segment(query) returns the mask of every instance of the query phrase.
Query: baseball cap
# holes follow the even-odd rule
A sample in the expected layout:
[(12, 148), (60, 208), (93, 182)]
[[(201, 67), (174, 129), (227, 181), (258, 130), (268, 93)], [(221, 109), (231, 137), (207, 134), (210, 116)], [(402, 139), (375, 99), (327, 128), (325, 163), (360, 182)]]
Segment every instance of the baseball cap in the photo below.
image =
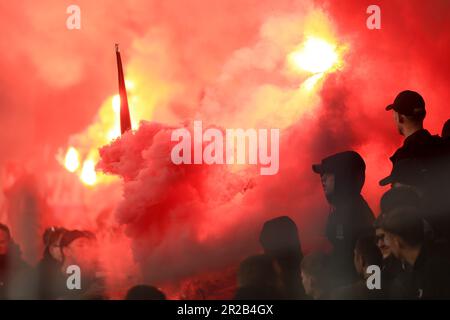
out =
[(384, 186), (396, 182), (408, 185), (420, 185), (423, 181), (423, 175), (426, 170), (420, 161), (416, 159), (402, 159), (394, 165), (390, 175), (386, 177), (379, 181), (379, 186)]
[(62, 247), (66, 247), (70, 245), (75, 240), (80, 238), (95, 239), (95, 235), (91, 232), (90, 231), (78, 230), (69, 230), (71, 231), (66, 231), (62, 236), (61, 240), (60, 241), (60, 246)]
[(418, 93), (410, 90), (406, 90), (399, 93), (396, 97), (393, 103), (387, 106), (386, 109), (387, 111), (394, 110), (403, 115), (410, 116), (419, 115), (425, 112), (425, 102), (422, 96)]

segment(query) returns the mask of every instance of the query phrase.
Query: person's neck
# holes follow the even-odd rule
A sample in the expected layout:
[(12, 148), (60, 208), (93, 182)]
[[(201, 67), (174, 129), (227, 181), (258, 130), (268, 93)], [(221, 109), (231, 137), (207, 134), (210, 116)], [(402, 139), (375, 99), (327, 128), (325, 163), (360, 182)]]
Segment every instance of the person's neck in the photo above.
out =
[(423, 129), (423, 127), (421, 126), (412, 126), (410, 127), (404, 127), (403, 132), (403, 136), (404, 134), (405, 140), (407, 138), (416, 132)]
[(421, 251), (422, 247), (421, 245), (420, 245), (416, 247), (412, 247), (405, 249), (402, 255), (404, 260), (411, 266), (415, 266), (414, 265)]

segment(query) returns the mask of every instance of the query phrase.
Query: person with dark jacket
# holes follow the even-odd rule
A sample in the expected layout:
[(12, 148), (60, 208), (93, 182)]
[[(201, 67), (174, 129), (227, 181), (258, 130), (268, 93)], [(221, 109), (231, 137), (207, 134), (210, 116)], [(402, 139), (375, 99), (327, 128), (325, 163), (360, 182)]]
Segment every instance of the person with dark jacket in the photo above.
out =
[[(383, 286), (385, 294), (389, 297), (392, 295), (397, 296), (399, 295), (395, 293), (396, 288), (395, 283), (397, 278), (403, 276), (403, 274), (409, 270), (406, 264), (395, 257), (392, 253), (389, 241), (387, 241), (385, 232), (382, 226), (382, 222), (385, 215), (383, 212), (377, 218), (374, 224), (375, 232), (375, 243), (379, 249), (382, 256), (382, 262), (381, 269), (383, 276)], [(384, 212), (390, 212), (396, 208), (394, 208), (389, 211), (381, 211)], [(384, 209), (389, 206), (386, 203)]]
[(19, 247), (14, 242), (12, 238), (8, 227), (4, 224), (0, 224), (0, 299), (29, 299), (30, 289), (27, 287), (30, 279), (31, 269), (21, 258), (21, 253)]
[(359, 154), (353, 151), (345, 151), (328, 157), (322, 160), (320, 164), (313, 165), (313, 172), (320, 174), (323, 188), (326, 198), (331, 207), (331, 211), (328, 217), (326, 229), (326, 235), (333, 247), (330, 258), (331, 270), (333, 270), (335, 286), (337, 287), (352, 283), (357, 277), (353, 262), (353, 255), (355, 244), (358, 238), (372, 231), (372, 226), (374, 219), (372, 211), (362, 196), (361, 192), (365, 179), (365, 162)]
[(450, 260), (447, 253), (441, 250), (441, 247), (427, 241), (425, 237), (423, 220), (415, 208), (409, 207), (405, 207), (396, 209), (383, 217), (381, 226), (386, 235), (386, 239), (390, 244), (392, 254), (398, 259), (402, 260), (409, 266), (410, 270), (397, 279), (397, 283), (403, 287), (403, 295), (397, 298), (416, 299), (450, 299)]
[[(354, 260), (355, 268), (360, 278), (360, 279), (351, 285), (336, 289), (331, 295), (332, 299), (353, 300), (373, 300), (384, 299), (387, 297), (386, 290), (387, 289), (383, 273), (381, 270), (383, 261), (381, 253), (375, 243), (375, 238), (371, 235), (360, 237), (356, 243), (354, 253)], [(368, 268), (373, 268), (374, 266), (378, 267), (380, 271), (379, 276), (379, 287), (369, 288), (368, 283), (370, 281), (369, 277), (371, 276), (373, 271)], [(374, 274), (375, 278), (378, 275)]]
[(304, 289), (301, 282), (300, 275), (300, 264), (303, 258), (303, 255), (299, 238), (297, 226), (293, 220), (286, 216), (281, 216), (268, 221), (264, 223), (263, 228), (260, 234), (260, 242), (264, 250), (265, 254), (275, 261), (280, 269), (281, 282), (286, 299), (301, 299), (305, 297)]
[(392, 104), (388, 105), (385, 109), (394, 111), (394, 120), (400, 134), (405, 137), (403, 144), (390, 158), (393, 166), (390, 175), (379, 182), (381, 186), (390, 184), (395, 187), (397, 185), (408, 185), (414, 187), (420, 194), (424, 205), (427, 209), (427, 220), (433, 228), (438, 237), (448, 238), (448, 230), (450, 230), (450, 200), (448, 196), (450, 189), (450, 181), (448, 181), (448, 164), (450, 149), (441, 137), (432, 134), (424, 128), (423, 124), (426, 114), (424, 98), (418, 93), (410, 90), (406, 90), (399, 93)]
[(286, 298), (282, 295), (281, 287), (281, 282), (278, 276), (275, 266), (275, 261), (269, 256), (263, 254), (248, 257), (241, 263), (238, 272), (238, 287), (234, 299), (237, 300), (273, 300)]

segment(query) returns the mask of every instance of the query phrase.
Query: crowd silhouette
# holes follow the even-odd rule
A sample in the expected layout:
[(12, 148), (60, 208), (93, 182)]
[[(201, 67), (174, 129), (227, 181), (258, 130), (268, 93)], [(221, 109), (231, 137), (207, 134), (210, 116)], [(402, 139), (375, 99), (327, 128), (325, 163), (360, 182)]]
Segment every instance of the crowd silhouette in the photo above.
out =
[[(250, 256), (242, 261), (237, 272), (237, 288), (234, 296), (235, 300), (313, 299), (450, 299), (450, 119), (445, 122), (440, 136), (431, 134), (422, 126), (426, 113), (424, 98), (416, 92), (407, 90), (398, 94), (393, 103), (386, 107), (387, 112), (392, 110), (398, 131), (405, 138), (402, 146), (390, 157), (392, 168), (390, 175), (380, 181), (380, 185), (392, 187), (380, 198), (380, 210), (376, 217), (361, 194), (365, 181), (366, 166), (362, 157), (356, 151), (345, 151), (324, 158), (320, 163), (312, 165), (313, 172), (319, 175), (325, 198), (331, 208), (324, 232), (331, 245), (331, 251), (325, 252), (317, 251), (304, 256), (299, 238), (299, 231), (294, 221), (285, 215), (264, 222), (259, 239), (263, 253)], [(88, 231), (52, 227), (46, 230), (43, 236), (44, 250), (42, 258), (36, 267), (32, 268), (21, 259), (20, 250), (13, 240), (7, 226), (0, 223), (0, 299), (106, 299), (104, 280), (98, 273), (98, 261), (95, 248), (98, 244), (95, 235)], [(129, 300), (165, 300), (167, 295), (152, 285), (141, 284), (130, 288), (123, 298)], [(76, 265), (83, 269), (80, 290), (67, 290), (67, 275), (64, 271), (69, 265)], [(379, 271), (379, 278), (369, 279)], [(31, 293), (30, 287), (37, 289)]]

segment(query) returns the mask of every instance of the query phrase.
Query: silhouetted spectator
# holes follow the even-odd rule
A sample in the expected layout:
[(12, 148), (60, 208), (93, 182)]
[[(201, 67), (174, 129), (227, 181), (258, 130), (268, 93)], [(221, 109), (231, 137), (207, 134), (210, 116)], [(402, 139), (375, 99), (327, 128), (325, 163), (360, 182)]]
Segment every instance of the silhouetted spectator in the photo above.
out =
[(380, 181), (380, 185), (396, 184), (409, 185), (417, 189), (423, 200), (423, 204), (426, 209), (427, 219), (439, 237), (446, 237), (450, 224), (450, 200), (448, 196), (450, 192), (450, 183), (447, 178), (449, 155), (450, 151), (442, 139), (436, 135), (432, 136), (423, 126), (423, 122), (426, 115), (425, 102), (421, 95), (413, 91), (407, 90), (398, 94), (393, 103), (386, 107), (386, 110), (393, 110), (395, 123), (400, 134), (405, 137), (403, 145), (390, 157), (393, 167), (391, 174)]
[(13, 242), (9, 229), (6, 225), (0, 223), (0, 299), (26, 299), (33, 298), (29, 296), (30, 288), (26, 286), (29, 284), (30, 268), (21, 258), (20, 248)]
[(411, 206), (417, 208), (422, 208), (422, 205), (420, 197), (416, 190), (410, 187), (404, 186), (398, 186), (400, 187), (393, 188), (384, 193), (380, 201), (380, 205), (381, 213), (387, 213), (395, 209), (406, 206)]
[[(372, 236), (364, 236), (356, 242), (354, 253), (354, 264), (357, 272), (361, 279), (349, 286), (343, 287), (338, 289), (333, 292), (332, 299), (365, 300), (382, 299), (386, 297), (385, 292), (385, 283), (381, 276), (382, 262), (382, 256), (380, 251), (375, 243), (375, 238)], [(367, 282), (374, 271), (370, 271), (368, 268), (374, 266), (378, 267), (380, 271), (380, 287), (369, 289)]]
[(321, 164), (317, 164), (313, 165), (313, 172), (320, 174), (323, 188), (326, 198), (331, 207), (331, 212), (329, 215), (326, 228), (326, 234), (333, 247), (330, 259), (335, 285), (337, 287), (352, 283), (357, 279), (353, 264), (353, 252), (355, 244), (358, 238), (371, 231), (374, 218), (372, 211), (362, 196), (361, 192), (365, 179), (365, 163), (361, 156), (357, 153), (353, 151), (346, 151), (328, 157), (322, 160)]
[(274, 264), (277, 263), (270, 257), (266, 255), (255, 255), (247, 258), (241, 263), (238, 272), (238, 288), (235, 295), (235, 300), (262, 300), (279, 299), (284, 298), (281, 292), (280, 287), (282, 286)]
[[(392, 290), (391, 288), (395, 279), (402, 273), (406, 271), (406, 265), (398, 259), (393, 255), (391, 251), (390, 244), (386, 239), (385, 231), (382, 228), (382, 222), (384, 215), (382, 212), (377, 218), (374, 224), (375, 232), (375, 242), (380, 251), (383, 259), (382, 262), (382, 269), (383, 275), (384, 287), (386, 287), (386, 292), (390, 294)], [(390, 213), (395, 207), (389, 210)], [(385, 210), (388, 206), (387, 204), (384, 208)]]
[(422, 200), (417, 190), (413, 187), (405, 185), (401, 185), (392, 188), (383, 194), (380, 203), (381, 214), (387, 214), (395, 209), (405, 207), (413, 207), (417, 209), (421, 216), (424, 220), (425, 232), (427, 238), (432, 239), (433, 237), (433, 232), (430, 223), (426, 219), (428, 218), (425, 213), (427, 209), (423, 207)]
[(448, 119), (445, 123), (442, 129), (441, 136), (442, 138), (446, 139), (450, 139), (450, 119)]
[(330, 284), (329, 273), (330, 269), (329, 258), (325, 253), (315, 252), (304, 257), (304, 258), (301, 264), (301, 277), (304, 288), (307, 296), (315, 300), (329, 299)]
[(297, 226), (293, 220), (286, 216), (282, 216), (265, 222), (260, 235), (260, 242), (266, 254), (277, 262), (281, 270), (281, 277), (284, 293), (287, 299), (300, 299), (304, 297), (304, 290), (300, 280), (299, 269), (301, 261), (303, 257)]
[(146, 285), (138, 285), (129, 289), (126, 295), (125, 300), (166, 300), (166, 297), (164, 293), (157, 288), (152, 286)]
[(384, 216), (382, 220), (382, 228), (386, 233), (385, 238), (390, 244), (392, 254), (397, 258), (404, 261), (412, 268), (405, 276), (399, 279), (404, 288), (404, 294), (403, 298), (424, 299), (450, 299), (450, 261), (447, 254), (441, 251), (430, 243), (426, 242), (425, 238), (423, 221), (415, 208), (409, 207), (403, 207), (395, 210)]
[(98, 244), (95, 235), (88, 231), (72, 230), (64, 233), (61, 239), (60, 244), (63, 255), (62, 273), (68, 278), (69, 276), (66, 272), (67, 268), (74, 265), (79, 267), (81, 272), (81, 289), (74, 289), (64, 288), (65, 294), (60, 298), (67, 299), (76, 299), (97, 300), (106, 298), (104, 280), (99, 274)]
[(43, 237), (44, 247), (44, 252), (43, 257), (36, 268), (39, 280), (39, 291), (40, 299), (56, 299), (61, 293), (61, 283), (64, 283), (66, 279), (61, 273), (61, 271), (63, 260), (60, 243), (63, 235), (67, 230), (63, 228), (52, 227), (45, 230)]

